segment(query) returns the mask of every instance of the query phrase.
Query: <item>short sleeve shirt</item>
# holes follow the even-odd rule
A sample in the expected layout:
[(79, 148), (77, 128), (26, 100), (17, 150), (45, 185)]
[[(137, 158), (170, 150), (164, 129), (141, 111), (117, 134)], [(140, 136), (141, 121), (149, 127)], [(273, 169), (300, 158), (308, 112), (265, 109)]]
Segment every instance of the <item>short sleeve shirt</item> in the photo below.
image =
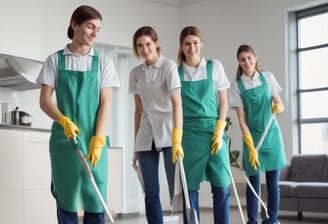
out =
[[(212, 59), (213, 63), (213, 72), (212, 77), (213, 81), (214, 89), (220, 90), (224, 90), (230, 88), (230, 83), (227, 77), (222, 64), (221, 62), (215, 59)], [(207, 79), (207, 62), (204, 57), (203, 57), (199, 66), (196, 68), (188, 66), (186, 63), (183, 63), (184, 79), (186, 81), (194, 81)]]
[[(242, 99), (240, 95), (240, 91), (236, 80), (234, 80), (231, 85), (231, 87), (228, 93), (230, 106), (233, 109), (239, 107), (243, 108), (244, 107)], [(270, 72), (261, 72), (266, 80), (272, 97), (278, 95), (282, 90), (281, 86), (279, 84), (272, 73)], [(247, 76), (243, 73), (240, 78), (246, 89), (251, 89), (256, 87), (262, 85), (262, 83), (260, 79), (260, 75), (257, 71), (252, 78)]]
[(172, 105), (171, 104), (170, 92), (175, 89), (180, 88), (181, 86), (176, 63), (172, 60), (165, 57), (161, 55), (154, 65), (149, 66), (144, 63), (137, 66), (130, 71), (129, 82), (129, 93), (140, 96), (143, 108), (143, 113), (141, 118), (140, 125), (135, 142), (135, 151), (146, 151), (151, 150), (153, 139), (157, 149), (172, 146), (171, 138), (173, 123)]
[[(99, 65), (98, 70), (99, 90), (108, 87), (119, 88), (120, 86), (118, 77), (117, 72), (112, 60), (108, 57), (99, 53)], [(37, 83), (47, 85), (56, 88), (57, 84), (58, 70), (58, 53), (56, 52), (48, 56), (37, 78)], [(82, 71), (86, 71), (91, 70), (92, 61), (95, 49), (91, 48), (88, 54), (82, 56), (74, 55), (69, 49), (67, 44), (64, 49), (65, 63), (67, 70)]]

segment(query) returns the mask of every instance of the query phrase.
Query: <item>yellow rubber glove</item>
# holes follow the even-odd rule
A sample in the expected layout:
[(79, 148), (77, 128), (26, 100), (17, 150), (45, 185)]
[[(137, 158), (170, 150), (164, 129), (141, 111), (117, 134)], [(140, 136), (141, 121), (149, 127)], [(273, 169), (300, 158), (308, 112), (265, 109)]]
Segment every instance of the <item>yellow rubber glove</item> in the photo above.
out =
[(76, 135), (80, 134), (80, 130), (79, 129), (69, 118), (63, 115), (62, 115), (59, 120), (59, 124), (64, 128), (64, 133), (68, 140), (75, 137)]
[(257, 170), (260, 166), (260, 164), (258, 158), (258, 152), (254, 146), (253, 140), (251, 135), (250, 133), (243, 135), (243, 139), (246, 144), (247, 147), (249, 151), (249, 162), (253, 168), (253, 169)]
[(226, 125), (226, 121), (222, 120), (217, 120), (216, 125), (216, 127), (212, 138), (211, 153), (213, 155), (217, 155), (218, 151), (222, 148), (223, 143), (223, 139), (222, 139)]
[(276, 103), (272, 105), (272, 111), (273, 113), (278, 114), (282, 113), (284, 110), (284, 106), (282, 104)]
[(86, 160), (90, 160), (90, 163), (92, 167), (95, 167), (99, 161), (101, 156), (102, 148), (105, 146), (106, 142), (106, 137), (104, 136), (93, 136), (91, 140), (91, 141), (88, 153), (86, 157)]
[(181, 145), (182, 137), (182, 132), (183, 132), (181, 128), (173, 128), (172, 131), (172, 162), (175, 163), (176, 163), (179, 154), (183, 159), (184, 155), (183, 149)]

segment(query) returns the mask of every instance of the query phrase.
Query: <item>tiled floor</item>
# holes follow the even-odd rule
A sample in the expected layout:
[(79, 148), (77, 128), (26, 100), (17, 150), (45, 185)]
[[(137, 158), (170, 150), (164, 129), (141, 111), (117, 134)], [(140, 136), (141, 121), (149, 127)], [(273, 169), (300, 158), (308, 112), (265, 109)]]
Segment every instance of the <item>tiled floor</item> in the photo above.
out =
[[(307, 224), (319, 224), (328, 223), (328, 214), (320, 213), (315, 213), (303, 212), (303, 220), (297, 220), (297, 216), (296, 212), (280, 211), (279, 220), (281, 224), (300, 224), (298, 223)], [(115, 220), (115, 224), (147, 224), (146, 219), (144, 215), (128, 215), (130, 216), (116, 217)], [(242, 224), (241, 217), (238, 208), (232, 208), (230, 215), (230, 224)], [(201, 211), (201, 224), (213, 224), (212, 212), (207, 209)], [(165, 224), (179, 224), (183, 223), (182, 220), (181, 214), (177, 214), (173, 219), (178, 218), (178, 221), (170, 222), (165, 222)], [(247, 221), (246, 213), (246, 209), (244, 207), (243, 211), (246, 221)]]

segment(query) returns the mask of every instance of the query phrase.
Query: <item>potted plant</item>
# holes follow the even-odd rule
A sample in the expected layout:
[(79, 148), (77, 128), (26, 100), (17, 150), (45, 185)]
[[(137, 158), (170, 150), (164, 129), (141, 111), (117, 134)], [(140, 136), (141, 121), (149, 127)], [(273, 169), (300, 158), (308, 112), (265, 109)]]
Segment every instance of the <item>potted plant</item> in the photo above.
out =
[[(242, 168), (238, 160), (240, 153), (240, 151), (238, 150), (232, 150), (231, 147), (231, 137), (227, 135), (227, 136), (229, 151), (230, 165), (237, 168), (242, 169)], [(228, 130), (230, 125), (232, 125), (231, 118), (232, 117), (227, 117), (226, 120), (226, 124), (227, 122), (225, 129), (226, 133)]]

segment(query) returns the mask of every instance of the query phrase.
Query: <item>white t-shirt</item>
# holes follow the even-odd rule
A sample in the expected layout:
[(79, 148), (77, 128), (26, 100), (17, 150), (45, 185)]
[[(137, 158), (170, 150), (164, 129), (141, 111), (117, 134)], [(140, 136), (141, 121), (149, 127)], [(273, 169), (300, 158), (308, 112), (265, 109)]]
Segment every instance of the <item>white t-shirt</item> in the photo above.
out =
[[(99, 90), (108, 87), (119, 88), (120, 86), (118, 77), (117, 72), (112, 60), (108, 57), (99, 53), (98, 73), (99, 77)], [(48, 56), (48, 57), (44, 63), (42, 68), (37, 78), (36, 82), (40, 84), (44, 84), (56, 88), (57, 84), (58, 70), (58, 53), (56, 52)], [(87, 55), (80, 56), (74, 55), (69, 49), (67, 44), (64, 49), (65, 63), (67, 70), (82, 71), (86, 71), (91, 70), (93, 56), (94, 54), (94, 50), (92, 47)]]
[[(213, 70), (212, 74), (213, 84), (215, 88), (214, 89), (220, 90), (224, 90), (230, 88), (230, 83), (227, 77), (222, 64), (221, 63), (221, 62), (215, 59), (212, 59), (213, 63)], [(183, 65), (184, 77), (184, 81), (194, 81), (207, 79), (207, 62), (203, 56), (200, 65), (196, 68), (188, 66), (186, 63), (181, 64)]]
[[(231, 87), (228, 93), (230, 106), (233, 109), (239, 107), (243, 108), (244, 106), (240, 95), (240, 91), (236, 80), (234, 80), (231, 85)], [(272, 97), (278, 95), (282, 90), (281, 86), (279, 84), (272, 73), (270, 72), (261, 72), (262, 76), (263, 75), (266, 80)], [(251, 89), (256, 87), (262, 85), (262, 83), (260, 79), (260, 75), (257, 71), (252, 78), (247, 76), (243, 73), (240, 78), (246, 89)]]

